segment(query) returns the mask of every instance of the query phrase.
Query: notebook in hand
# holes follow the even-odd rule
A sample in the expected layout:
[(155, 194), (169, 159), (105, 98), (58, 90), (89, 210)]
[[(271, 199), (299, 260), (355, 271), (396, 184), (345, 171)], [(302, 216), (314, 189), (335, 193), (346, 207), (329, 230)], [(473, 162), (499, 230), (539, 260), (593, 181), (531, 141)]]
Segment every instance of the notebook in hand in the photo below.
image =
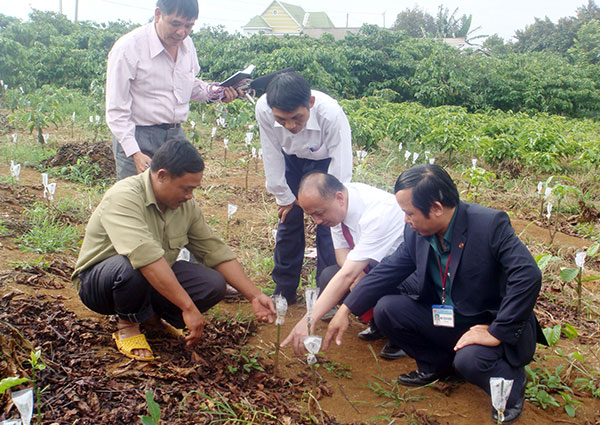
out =
[(241, 82), (246, 79), (250, 78), (255, 66), (251, 64), (248, 67), (241, 71), (238, 71), (232, 75), (224, 81), (220, 83), (220, 86), (227, 87), (233, 86), (234, 87)]

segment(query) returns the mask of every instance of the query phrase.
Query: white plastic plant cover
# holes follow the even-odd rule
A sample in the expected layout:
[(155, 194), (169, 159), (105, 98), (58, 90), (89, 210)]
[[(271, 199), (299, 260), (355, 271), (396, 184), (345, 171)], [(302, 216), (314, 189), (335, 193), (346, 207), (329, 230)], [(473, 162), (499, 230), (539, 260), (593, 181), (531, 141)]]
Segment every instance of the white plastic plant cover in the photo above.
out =
[(19, 411), (23, 425), (30, 425), (33, 413), (33, 407), (34, 403), (33, 390), (31, 387), (26, 389), (12, 392), (11, 396), (13, 401), (15, 405)]
[(21, 168), (21, 164), (15, 164), (13, 160), (11, 160), (10, 170), (11, 172), (11, 176), (17, 181), (19, 181), (19, 179)]
[(191, 258), (191, 254), (189, 250), (185, 247), (181, 249), (176, 260), (177, 261), (183, 261), (190, 262)]
[(305, 347), (309, 353), (307, 357), (307, 363), (311, 366), (316, 363), (317, 359), (316, 360), (316, 355), (319, 351), (322, 343), (322, 337), (315, 335), (311, 335), (304, 338), (303, 342)]
[(490, 380), (490, 390), (492, 403), (493, 407), (497, 410), (498, 414), (498, 418), (500, 422), (504, 422), (504, 412), (506, 408), (507, 401), (511, 392), (513, 380), (509, 380), (502, 378), (491, 377)]
[(238, 206), (234, 204), (228, 204), (228, 220), (230, 220), (237, 210), (238, 208)]
[(305, 288), (305, 295), (307, 314), (310, 317), (312, 313), (314, 305), (318, 296), (319, 290), (320, 289), (315, 287)]
[(577, 252), (575, 258), (575, 262), (578, 268), (582, 271), (583, 271), (586, 257), (586, 252)]
[(286, 298), (280, 294), (274, 295), (274, 300), (276, 311), (277, 317), (275, 323), (277, 325), (282, 325), (285, 321), (285, 316), (287, 312), (288, 306)]
[(48, 200), (52, 201), (54, 200), (54, 196), (56, 189), (56, 185), (58, 185), (54, 182), (46, 185), (44, 189), (44, 198), (47, 198)]

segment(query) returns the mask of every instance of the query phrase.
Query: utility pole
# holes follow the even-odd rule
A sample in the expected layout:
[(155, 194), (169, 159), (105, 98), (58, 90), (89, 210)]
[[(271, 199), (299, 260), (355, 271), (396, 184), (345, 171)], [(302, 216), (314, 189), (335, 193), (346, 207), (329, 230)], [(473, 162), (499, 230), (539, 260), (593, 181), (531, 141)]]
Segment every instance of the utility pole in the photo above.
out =
[(78, 0), (75, 0), (75, 15), (74, 22), (77, 22), (78, 20)]
[(59, 0), (59, 13), (62, 14), (63, 12), (62, 4), (62, 0)]
[(347, 13), (346, 16), (346, 28), (348, 28), (349, 22), (349, 13)]
[(384, 10), (383, 14), (382, 12), (383, 20), (383, 27), (385, 30), (386, 26), (385, 23), (385, 19), (386, 11)]

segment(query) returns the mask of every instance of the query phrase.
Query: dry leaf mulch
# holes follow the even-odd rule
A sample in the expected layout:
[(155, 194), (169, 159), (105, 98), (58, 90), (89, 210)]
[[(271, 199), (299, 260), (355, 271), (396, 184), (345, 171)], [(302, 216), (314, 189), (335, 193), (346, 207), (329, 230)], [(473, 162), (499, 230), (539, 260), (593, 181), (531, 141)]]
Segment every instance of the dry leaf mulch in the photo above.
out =
[[(11, 291), (0, 299), (0, 378), (11, 376), (25, 376), (31, 378), (31, 370), (26, 361), (32, 349), (41, 349), (46, 369), (39, 373), (38, 388), (47, 388), (42, 395), (42, 423), (56, 425), (70, 424), (89, 425), (95, 424), (128, 425), (140, 422), (139, 415), (148, 415), (144, 391), (151, 390), (161, 410), (161, 423), (177, 424), (242, 423), (280, 424), (339, 423), (324, 412), (312, 412), (312, 419), (306, 409), (306, 392), (310, 390), (311, 379), (309, 374), (286, 380), (272, 376), (272, 367), (264, 362), (246, 342), (256, 327), (256, 323), (226, 317), (213, 320), (205, 326), (203, 341), (192, 349), (186, 349), (183, 340), (150, 335), (148, 339), (159, 359), (149, 363), (127, 361), (114, 349), (110, 333), (112, 325), (93, 320), (82, 320), (66, 309), (60, 300), (41, 297), (24, 297)], [(7, 393), (0, 397), (0, 420), (18, 416)], [(322, 395), (330, 394), (331, 390), (323, 382), (316, 393)]]
[(68, 165), (77, 165), (79, 160), (85, 157), (89, 158), (89, 162), (98, 165), (100, 171), (96, 178), (99, 179), (108, 179), (116, 177), (116, 170), (112, 148), (109, 143), (99, 141), (97, 142), (67, 143), (60, 146), (56, 154), (52, 158), (42, 161), (42, 166), (56, 167)]

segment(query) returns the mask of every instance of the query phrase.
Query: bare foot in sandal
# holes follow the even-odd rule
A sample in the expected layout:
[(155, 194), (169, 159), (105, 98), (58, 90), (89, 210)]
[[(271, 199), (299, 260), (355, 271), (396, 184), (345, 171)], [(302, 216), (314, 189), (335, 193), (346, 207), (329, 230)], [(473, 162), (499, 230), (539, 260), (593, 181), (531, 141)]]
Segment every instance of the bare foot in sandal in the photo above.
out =
[(143, 322), (142, 325), (146, 330), (157, 332), (177, 337), (181, 337), (184, 336), (184, 331), (180, 329), (174, 327), (163, 319), (156, 315), (151, 318)]
[[(118, 318), (117, 329), (118, 329), (117, 333), (120, 340), (121, 340), (136, 336), (141, 334), (139, 323), (131, 322)], [(153, 358), (153, 354), (152, 351), (144, 349), (132, 349), (131, 354), (140, 359), (149, 358)]]

